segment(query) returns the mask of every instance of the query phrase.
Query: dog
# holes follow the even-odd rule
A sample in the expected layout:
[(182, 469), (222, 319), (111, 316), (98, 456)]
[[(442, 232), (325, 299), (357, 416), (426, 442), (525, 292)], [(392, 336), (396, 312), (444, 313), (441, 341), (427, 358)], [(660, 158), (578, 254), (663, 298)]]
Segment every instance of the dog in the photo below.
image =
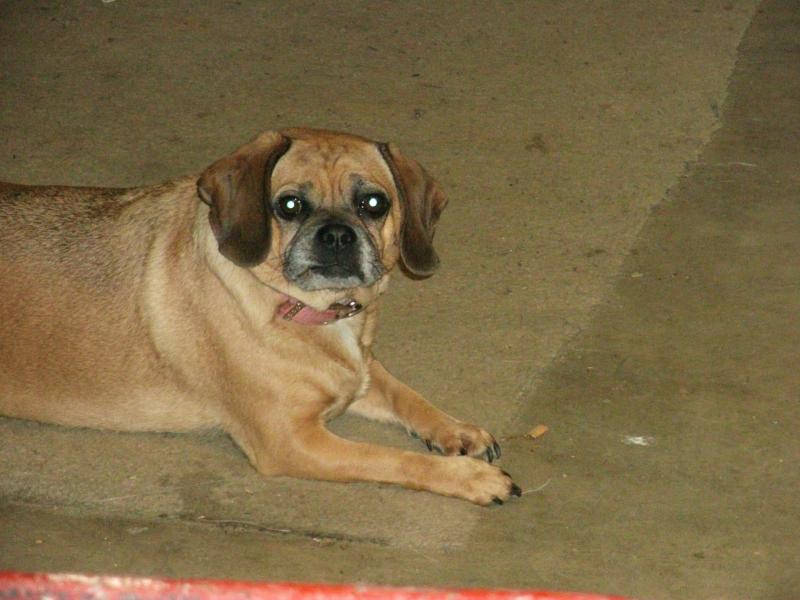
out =
[[(0, 184), (0, 414), (70, 426), (132, 431), (183, 431), (219, 427), (229, 434), (260, 473), (330, 481), (376, 481), (462, 498), (480, 505), (499, 504), (522, 492), (509, 475), (491, 462), (501, 455), (497, 441), (483, 429), (448, 416), (391, 375), (371, 353), (380, 297), (395, 265), (414, 280), (431, 276), (440, 262), (431, 242), (446, 198), (426, 170), (395, 146), (344, 133), (300, 128), (264, 132), (231, 154), (214, 162), (199, 176), (148, 187), (121, 189)], [(342, 439), (326, 429), (326, 422), (345, 412), (400, 425), (438, 453), (425, 454)]]

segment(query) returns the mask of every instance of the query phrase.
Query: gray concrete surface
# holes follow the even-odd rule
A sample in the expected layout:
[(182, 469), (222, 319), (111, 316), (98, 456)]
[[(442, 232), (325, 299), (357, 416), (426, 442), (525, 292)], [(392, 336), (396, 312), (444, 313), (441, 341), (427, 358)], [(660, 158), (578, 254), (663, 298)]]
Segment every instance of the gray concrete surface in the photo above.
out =
[[(625, 2), (593, 5), (482, 3), (371, 4), (213, 4), (202, 9), (120, 1), (109, 4), (2, 4), (0, 74), (0, 177), (17, 181), (112, 185), (143, 183), (197, 170), (260, 128), (296, 123), (343, 128), (399, 142), (437, 174), (452, 198), (437, 238), (445, 266), (440, 274), (422, 285), (398, 280), (386, 300), (378, 352), (396, 372), (453, 414), (487, 425), (505, 442), (504, 464), (529, 492), (519, 501), (491, 510), (396, 488), (259, 479), (227, 439), (217, 435), (131, 435), (71, 430), (7, 420), (0, 423), (0, 568), (103, 571), (169, 575), (574, 589), (659, 598), (792, 598), (798, 588), (797, 510), (798, 410), (797, 347), (798, 255), (798, 6), (788, 2), (710, 3)], [(400, 433), (346, 418), (335, 427), (345, 434), (414, 448)], [(540, 421), (552, 430), (535, 443), (519, 436)], [(625, 445), (626, 436), (644, 436), (648, 446)]]

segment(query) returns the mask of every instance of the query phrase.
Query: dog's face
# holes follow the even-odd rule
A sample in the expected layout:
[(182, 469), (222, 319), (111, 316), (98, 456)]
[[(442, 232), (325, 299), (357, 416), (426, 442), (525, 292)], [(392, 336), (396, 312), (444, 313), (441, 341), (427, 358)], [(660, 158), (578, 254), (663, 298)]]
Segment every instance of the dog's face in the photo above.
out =
[(400, 214), (392, 173), (375, 145), (340, 137), (324, 138), (317, 136), (311, 139), (293, 139), (290, 149), (278, 161), (272, 174), (272, 214), (279, 238), (278, 251), (283, 258), (282, 267), (285, 278), (304, 290), (343, 289), (369, 286), (376, 282), (396, 260), (387, 250), (396, 244), (396, 227)]
[(439, 262), (432, 243), (436, 223), (446, 202), (437, 185), (417, 163), (407, 159), (394, 147), (350, 135), (317, 130), (295, 129), (265, 133), (235, 152), (211, 165), (198, 180), (199, 195), (210, 207), (209, 220), (221, 253), (238, 265), (256, 270), (277, 269), (288, 282), (306, 291), (351, 289), (372, 286), (399, 261), (407, 275), (420, 279), (432, 275)]

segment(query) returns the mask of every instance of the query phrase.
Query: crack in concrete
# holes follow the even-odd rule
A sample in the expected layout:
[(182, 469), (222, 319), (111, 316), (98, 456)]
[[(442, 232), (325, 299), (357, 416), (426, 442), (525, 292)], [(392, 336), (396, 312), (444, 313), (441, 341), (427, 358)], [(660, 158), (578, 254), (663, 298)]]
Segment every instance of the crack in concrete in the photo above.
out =
[(309, 539), (319, 543), (332, 542), (341, 542), (365, 544), (387, 547), (391, 544), (384, 538), (356, 536), (343, 533), (317, 530), (296, 529), (285, 527), (265, 525), (257, 522), (235, 519), (199, 518), (201, 517), (179, 515), (171, 520), (198, 525), (211, 525), (227, 531), (236, 532), (255, 532)]

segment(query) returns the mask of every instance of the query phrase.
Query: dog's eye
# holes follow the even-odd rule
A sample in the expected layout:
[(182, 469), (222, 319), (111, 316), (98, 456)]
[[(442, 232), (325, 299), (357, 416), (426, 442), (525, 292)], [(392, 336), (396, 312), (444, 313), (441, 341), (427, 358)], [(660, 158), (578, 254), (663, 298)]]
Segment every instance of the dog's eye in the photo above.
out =
[(284, 219), (291, 220), (301, 215), (305, 207), (304, 201), (296, 196), (288, 195), (280, 198), (277, 203), (278, 214)]
[(388, 211), (390, 204), (389, 200), (383, 194), (377, 193), (368, 193), (360, 197), (358, 201), (358, 209), (360, 214), (373, 218), (379, 218), (385, 215)]

